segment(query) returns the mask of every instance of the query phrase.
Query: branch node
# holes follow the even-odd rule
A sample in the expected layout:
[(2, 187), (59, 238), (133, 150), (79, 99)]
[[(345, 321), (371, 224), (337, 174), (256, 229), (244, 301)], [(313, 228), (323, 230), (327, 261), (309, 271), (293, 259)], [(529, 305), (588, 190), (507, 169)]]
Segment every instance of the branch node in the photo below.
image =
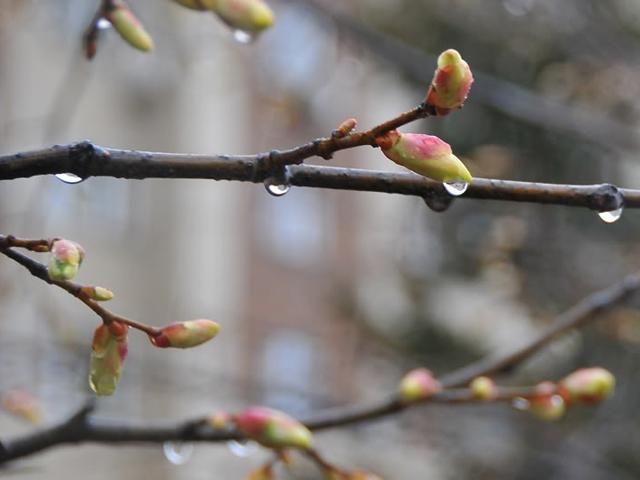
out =
[(602, 184), (593, 191), (588, 197), (588, 202), (589, 208), (598, 212), (607, 212), (616, 210), (622, 208), (624, 205), (624, 196), (617, 186), (610, 184)]

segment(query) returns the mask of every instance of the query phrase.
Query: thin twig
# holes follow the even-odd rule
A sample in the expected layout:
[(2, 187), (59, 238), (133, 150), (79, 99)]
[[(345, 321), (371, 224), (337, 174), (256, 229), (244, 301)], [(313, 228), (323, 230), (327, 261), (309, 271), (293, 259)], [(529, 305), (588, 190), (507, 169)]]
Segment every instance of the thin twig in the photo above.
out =
[(18, 239), (13, 236), (0, 235), (0, 253), (13, 260), (24, 267), (34, 276), (52, 285), (54, 285), (64, 290), (81, 301), (89, 308), (101, 318), (103, 322), (107, 324), (116, 321), (129, 325), (131, 327), (141, 331), (152, 337), (160, 335), (160, 331), (155, 328), (118, 315), (113, 313), (94, 300), (88, 297), (82, 290), (83, 286), (70, 281), (63, 281), (53, 280), (49, 277), (46, 266), (12, 249), (12, 247), (20, 247), (38, 251), (38, 248), (49, 244), (49, 240), (32, 240)]
[[(368, 405), (358, 405), (329, 409), (302, 420), (311, 430), (316, 431), (372, 420), (400, 412), (415, 405), (423, 403), (437, 403), (454, 404), (478, 401), (467, 388), (453, 389), (458, 385), (464, 385), (477, 376), (494, 374), (519, 365), (557, 337), (594, 319), (595, 315), (618, 304), (640, 289), (640, 274), (632, 274), (613, 286), (592, 294), (556, 318), (552, 325), (525, 346), (505, 356), (494, 359), (484, 359), (441, 377), (441, 382), (446, 390), (415, 404), (404, 404), (396, 394), (376, 403)], [(44, 430), (13, 439), (0, 441), (0, 464), (35, 453), (45, 448), (71, 443), (94, 442), (109, 444), (136, 443), (162, 443), (168, 441), (201, 442), (220, 442), (241, 439), (241, 435), (232, 430), (213, 430), (204, 417), (179, 423), (159, 425), (134, 425), (102, 420), (98, 417), (86, 416), (83, 424), (67, 421)], [(506, 388), (502, 387), (494, 401), (508, 401), (518, 396), (530, 396), (536, 392), (530, 388)]]

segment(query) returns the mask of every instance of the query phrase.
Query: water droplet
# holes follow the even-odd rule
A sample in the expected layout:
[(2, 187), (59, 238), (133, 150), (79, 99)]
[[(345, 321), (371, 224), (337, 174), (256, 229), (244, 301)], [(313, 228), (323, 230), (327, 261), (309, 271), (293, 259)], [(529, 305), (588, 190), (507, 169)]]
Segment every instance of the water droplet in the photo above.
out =
[(609, 223), (613, 223), (620, 219), (622, 215), (624, 207), (621, 207), (615, 210), (603, 212), (598, 212), (598, 215), (604, 222)]
[(268, 177), (264, 182), (265, 187), (270, 194), (274, 196), (279, 197), (284, 195), (289, 192), (291, 187), (289, 183), (281, 178), (273, 177)]
[(444, 194), (433, 193), (433, 194), (424, 195), (423, 199), (426, 205), (432, 210), (436, 212), (444, 212), (450, 207), (453, 202), (454, 198), (451, 196)]
[(455, 196), (459, 196), (465, 193), (467, 189), (469, 184), (461, 181), (455, 182), (447, 182), (443, 183), (444, 188), (450, 195)]
[(254, 442), (246, 441), (239, 441), (233, 440), (226, 443), (231, 453), (239, 457), (247, 457), (251, 455), (257, 451), (257, 446)]
[(168, 441), (163, 444), (163, 452), (167, 460), (171, 463), (175, 465), (182, 465), (188, 462), (192, 456), (194, 448), (192, 444), (187, 444), (180, 442), (174, 442)]
[(110, 21), (105, 18), (101, 18), (97, 21), (96, 26), (97, 28), (101, 30), (111, 28), (112, 25)]
[(74, 174), (70, 173), (62, 173), (58, 174), (55, 174), (55, 177), (61, 181), (68, 184), (77, 184), (85, 180), (85, 179)]
[(516, 397), (518, 398), (513, 399), (512, 404), (513, 408), (524, 411), (524, 410), (528, 410), (530, 406), (530, 402), (526, 399), (521, 397)]
[(241, 44), (248, 44), (254, 41), (255, 39), (255, 34), (252, 33), (244, 30), (237, 29), (233, 31), (233, 37), (235, 41)]
[(552, 405), (552, 406), (557, 407), (561, 406), (564, 404), (564, 400), (561, 396), (556, 394), (556, 395), (551, 396), (550, 401)]

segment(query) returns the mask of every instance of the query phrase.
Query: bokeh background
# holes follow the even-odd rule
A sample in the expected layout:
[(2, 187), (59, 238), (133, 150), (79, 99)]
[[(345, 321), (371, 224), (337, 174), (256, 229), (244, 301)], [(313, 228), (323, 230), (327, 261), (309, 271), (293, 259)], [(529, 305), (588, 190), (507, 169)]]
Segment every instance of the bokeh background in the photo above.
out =
[[(421, 199), (379, 194), (293, 188), (285, 197), (273, 198), (259, 185), (209, 181), (89, 179), (75, 186), (45, 176), (0, 185), (0, 232), (35, 238), (62, 236), (78, 241), (89, 251), (78, 281), (110, 287), (117, 293), (109, 308), (154, 326), (199, 317), (218, 319), (224, 330), (213, 343), (190, 351), (160, 351), (132, 331), (129, 358), (116, 395), (98, 401), (98, 416), (135, 422), (179, 420), (260, 402), (302, 416), (326, 407), (373, 401), (392, 391), (406, 369), (426, 365), (441, 374), (485, 355), (508, 351), (523, 343), (578, 299), (639, 268), (639, 215), (627, 210), (616, 224), (606, 224), (587, 209), (458, 199), (444, 214), (430, 211)], [(0, 5), (0, 152), (7, 153), (85, 139), (113, 147), (200, 153), (250, 153), (291, 146), (327, 134), (347, 117), (356, 116), (364, 129), (415, 106), (424, 97), (439, 51), (457, 47), (472, 66), (476, 80), (464, 111), (410, 125), (405, 130), (435, 133), (451, 143), (475, 176), (564, 183), (613, 183), (630, 188), (639, 185), (640, 3), (632, 0), (494, 0), (270, 1), (278, 17), (276, 25), (251, 45), (238, 44), (229, 30), (212, 15), (189, 11), (167, 1), (135, 0), (130, 3), (156, 41), (155, 52), (143, 55), (126, 46), (113, 31), (105, 31), (95, 61), (82, 59), (81, 37), (97, 6), (97, 0), (1, 0)], [(505, 406), (428, 406), (382, 421), (317, 434), (317, 446), (340, 466), (366, 468), (388, 479), (634, 479), (640, 475), (639, 399), (640, 313), (634, 300), (606, 314), (592, 326), (554, 343), (506, 380), (517, 385), (558, 378), (580, 366), (602, 365), (616, 373), (619, 384), (615, 398), (596, 408), (571, 410), (562, 421), (550, 424)], [(0, 393), (24, 388), (41, 400), (47, 422), (58, 422), (77, 409), (89, 396), (86, 380), (91, 337), (98, 319), (75, 299), (32, 278), (18, 265), (0, 258)], [(0, 478), (82, 478), (241, 479), (267, 455), (254, 448), (222, 445), (166, 446), (182, 465), (169, 462), (161, 446), (64, 446), (1, 468)], [(331, 164), (385, 170), (398, 168), (372, 148), (337, 153)], [(33, 428), (0, 411), (0, 440)], [(319, 478), (312, 465), (296, 464), (297, 478)]]

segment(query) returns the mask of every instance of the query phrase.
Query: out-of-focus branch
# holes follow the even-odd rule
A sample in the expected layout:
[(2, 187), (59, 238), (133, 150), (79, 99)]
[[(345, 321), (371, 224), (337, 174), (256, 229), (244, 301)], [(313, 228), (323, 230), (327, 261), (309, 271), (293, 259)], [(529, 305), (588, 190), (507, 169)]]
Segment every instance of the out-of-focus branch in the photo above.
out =
[[(594, 319), (595, 315), (618, 304), (640, 289), (640, 274), (632, 274), (613, 286), (590, 295), (555, 319), (552, 325), (527, 345), (506, 356), (495, 359), (484, 359), (441, 377), (440, 381), (445, 390), (416, 403), (404, 403), (397, 393), (375, 404), (340, 407), (323, 411), (302, 421), (308, 428), (315, 431), (369, 421), (400, 412), (414, 405), (428, 403), (458, 404), (479, 401), (470, 389), (454, 387), (465, 385), (478, 376), (495, 374), (519, 365), (557, 337)], [(60, 445), (85, 442), (96, 442), (108, 444), (137, 443), (161, 443), (169, 441), (196, 442), (220, 442), (241, 439), (241, 435), (233, 429), (215, 430), (205, 417), (172, 424), (154, 424), (134, 425), (121, 422), (103, 420), (96, 416), (89, 415), (91, 408), (86, 407), (61, 424), (14, 439), (0, 439), (0, 464), (39, 452), (44, 449)], [(536, 395), (537, 390), (530, 387), (499, 387), (492, 401), (509, 401), (515, 398)]]
[[(293, 186), (379, 192), (427, 197), (447, 194), (440, 183), (411, 173), (400, 173), (321, 166), (296, 165), (313, 156), (329, 157), (337, 151), (364, 145), (373, 145), (375, 135), (407, 122), (407, 118), (420, 116), (425, 113), (418, 108), (367, 132), (355, 133), (342, 138), (324, 138), (287, 150), (275, 150), (255, 155), (200, 155), (138, 151), (104, 148), (89, 142), (84, 142), (10, 155), (0, 156), (0, 180), (61, 173), (72, 173), (81, 177), (100, 176), (133, 179), (156, 178), (191, 178), (240, 181), (259, 183), (289, 165), (289, 181)], [(613, 185), (571, 185), (475, 178), (462, 198), (538, 203), (585, 207), (598, 211), (612, 211), (624, 206), (628, 208), (640, 208), (640, 190), (619, 188)]]

